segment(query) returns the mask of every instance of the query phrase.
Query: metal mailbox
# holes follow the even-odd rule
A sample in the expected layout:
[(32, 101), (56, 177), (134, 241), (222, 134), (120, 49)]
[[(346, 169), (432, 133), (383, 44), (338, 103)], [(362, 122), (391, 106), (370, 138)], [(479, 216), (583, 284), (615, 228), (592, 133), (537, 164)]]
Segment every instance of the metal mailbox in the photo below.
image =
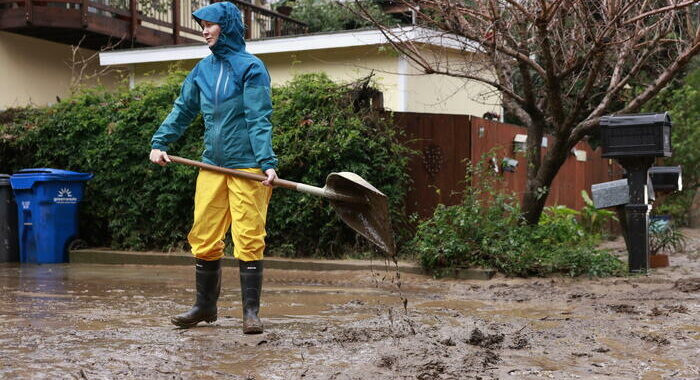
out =
[[(591, 185), (591, 197), (595, 208), (600, 209), (626, 205), (630, 202), (629, 187), (627, 178), (623, 179), (596, 184)], [(647, 184), (647, 199), (652, 201), (655, 200), (654, 192), (651, 186), (651, 180)]]
[(599, 209), (623, 205), (629, 203), (629, 187), (626, 179), (619, 180), (596, 184), (593, 184), (591, 188), (591, 194), (594, 207)]
[(657, 167), (651, 167), (648, 172), (650, 178), (655, 192), (673, 192), (682, 190), (682, 171), (680, 166), (659, 166)]
[(602, 157), (611, 158), (642, 157), (671, 157), (671, 119), (669, 113), (647, 113), (645, 114), (623, 115), (612, 115), (602, 117), (600, 121), (602, 144)]

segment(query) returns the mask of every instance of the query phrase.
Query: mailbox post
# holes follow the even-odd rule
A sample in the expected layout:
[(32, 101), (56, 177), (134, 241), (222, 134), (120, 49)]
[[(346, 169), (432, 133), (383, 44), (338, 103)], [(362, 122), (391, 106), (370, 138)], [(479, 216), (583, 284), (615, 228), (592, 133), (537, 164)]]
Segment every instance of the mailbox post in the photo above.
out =
[(630, 272), (645, 273), (649, 267), (649, 239), (648, 230), (650, 205), (648, 199), (648, 171), (654, 162), (656, 157), (671, 157), (671, 120), (668, 113), (652, 114), (619, 115), (602, 117), (600, 122), (602, 141), (602, 157), (617, 159), (627, 172), (629, 189), (629, 202), (625, 206), (625, 214), (627, 233), (627, 244)]

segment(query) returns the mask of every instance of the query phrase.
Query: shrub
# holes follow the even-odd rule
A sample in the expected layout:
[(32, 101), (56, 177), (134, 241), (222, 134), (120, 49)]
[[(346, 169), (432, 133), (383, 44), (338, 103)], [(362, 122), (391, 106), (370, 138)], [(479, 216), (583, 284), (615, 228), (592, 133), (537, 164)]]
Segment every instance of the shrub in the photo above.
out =
[[(186, 73), (174, 72), (161, 84), (141, 84), (132, 90), (122, 89), (111, 91), (100, 89), (86, 90), (51, 107), (16, 109), (0, 113), (0, 172), (10, 172), (29, 167), (51, 167), (95, 173), (94, 179), (89, 182), (81, 212), (81, 235), (89, 244), (125, 249), (183, 249), (191, 223), (196, 169), (181, 165), (155, 166), (148, 161), (151, 136), (169, 112)], [(402, 218), (402, 202), (407, 182), (405, 148), (398, 145), (391, 121), (365, 108), (355, 109), (353, 94), (359, 94), (353, 86), (335, 84), (323, 75), (304, 75), (273, 91), (275, 104), (273, 145), (280, 158), (280, 174), (291, 180), (321, 185), (329, 172), (345, 170), (357, 172), (387, 194), (392, 201), (391, 210), (398, 226)], [(342, 224), (324, 200), (276, 189), (270, 208), (269, 227), (271, 246), (286, 247), (292, 252), (301, 255), (338, 250), (355, 244), (355, 234)], [(198, 160), (202, 149), (203, 122), (199, 116), (170, 151), (175, 154)]]
[(572, 276), (586, 274), (592, 276), (608, 276), (624, 273), (623, 264), (614, 256), (607, 252), (596, 250), (595, 245), (599, 239), (599, 235), (587, 233), (575, 217), (579, 212), (560, 206), (546, 208), (538, 225), (530, 226), (523, 222), (517, 199), (512, 195), (497, 190), (497, 179), (479, 163), (475, 167), (470, 166), (466, 184), (472, 183), (472, 178), (479, 177), (479, 185), (464, 190), (462, 203), (454, 206), (439, 205), (431, 218), (419, 224), (416, 235), (412, 242), (412, 248), (418, 255), (424, 268), (437, 276), (446, 274), (455, 267), (469, 267), (476, 266), (492, 268), (511, 276), (542, 276), (553, 273), (560, 273)]

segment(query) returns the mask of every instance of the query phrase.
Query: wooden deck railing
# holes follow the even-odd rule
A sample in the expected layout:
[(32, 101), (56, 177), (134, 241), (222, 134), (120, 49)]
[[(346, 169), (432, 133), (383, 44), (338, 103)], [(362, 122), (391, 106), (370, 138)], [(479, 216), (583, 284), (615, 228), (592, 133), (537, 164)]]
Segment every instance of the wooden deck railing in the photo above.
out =
[[(134, 40), (145, 34), (146, 42), (148, 33), (171, 34), (173, 44), (198, 40), (202, 30), (191, 17), (192, 11), (209, 4), (211, 0), (0, 0), (0, 28), (15, 29), (24, 27), (17, 22), (22, 21), (28, 26), (35, 24), (42, 27), (55, 27), (66, 28), (69, 19), (76, 21), (75, 28), (88, 28), (97, 16), (120, 21), (128, 24), (127, 36), (113, 36)], [(239, 0), (229, 0), (238, 6), (241, 11), (246, 28), (246, 38), (251, 40), (306, 33), (307, 25), (285, 15)], [(95, 28), (103, 33), (109, 31), (110, 25), (117, 26), (111, 21)], [(8, 20), (7, 25), (2, 25), (3, 20)], [(25, 20), (17, 20), (21, 14)], [(35, 14), (40, 14), (39, 18), (35, 20)], [(154, 43), (142, 42), (147, 45)]]

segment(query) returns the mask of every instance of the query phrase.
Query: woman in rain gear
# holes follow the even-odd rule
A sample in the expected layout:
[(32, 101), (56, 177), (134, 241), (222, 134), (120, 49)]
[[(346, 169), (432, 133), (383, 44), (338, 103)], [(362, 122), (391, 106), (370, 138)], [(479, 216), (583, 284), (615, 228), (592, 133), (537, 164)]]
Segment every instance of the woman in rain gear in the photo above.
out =
[(261, 295), (266, 213), (272, 190), (271, 186), (276, 176), (277, 160), (271, 145), (271, 121), (270, 77), (262, 61), (245, 50), (244, 31), (240, 11), (231, 2), (218, 2), (199, 9), (192, 14), (203, 28), (203, 34), (212, 53), (197, 64), (185, 80), (171, 112), (153, 136), (150, 160), (163, 166), (170, 162), (166, 152), (169, 145), (180, 137), (196, 115), (201, 111), (205, 124), (203, 161), (210, 164), (256, 173), (265, 173), (267, 179), (261, 183), (207, 171), (200, 171), (197, 180), (195, 198), (194, 222), (188, 237), (196, 263), (196, 301), (191, 310), (170, 318), (173, 324), (186, 328), (194, 326), (201, 321), (212, 322), (217, 319), (217, 304), (221, 282), (221, 263), (224, 247), (223, 239), (230, 226), (234, 245), (234, 256), (239, 260), (243, 313), (243, 329), (246, 334), (263, 332), (263, 326), (258, 316)]

